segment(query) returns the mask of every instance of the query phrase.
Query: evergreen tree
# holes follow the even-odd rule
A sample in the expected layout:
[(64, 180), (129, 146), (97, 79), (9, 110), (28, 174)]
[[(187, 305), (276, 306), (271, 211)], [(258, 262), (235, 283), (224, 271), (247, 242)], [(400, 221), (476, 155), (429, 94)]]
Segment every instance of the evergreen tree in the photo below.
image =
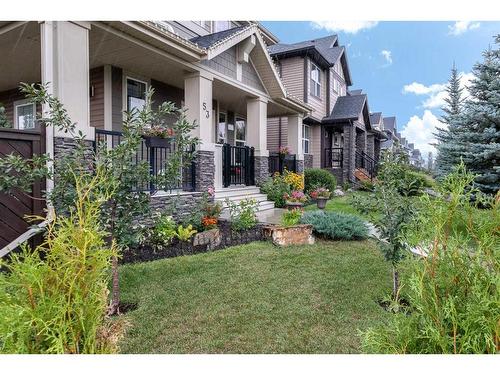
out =
[(444, 113), (440, 120), (446, 126), (442, 128), (438, 128), (435, 135), (438, 141), (436, 146), (438, 153), (435, 162), (437, 176), (441, 178), (450, 173), (455, 165), (460, 164), (460, 159), (464, 151), (465, 145), (461, 141), (463, 130), (461, 115), (463, 110), (463, 89), (460, 85), (460, 76), (454, 63), (449, 81), (446, 88), (447, 96), (445, 99), (446, 104), (441, 108)]
[(464, 162), (468, 169), (477, 175), (476, 182), (478, 187), (485, 193), (494, 194), (500, 189), (500, 34), (495, 37), (495, 48), (491, 48), (483, 53), (484, 61), (475, 65), (473, 69), (474, 78), (469, 89), (471, 97), (466, 103), (462, 122), (467, 131), (462, 133), (462, 140), (467, 146), (463, 153)]

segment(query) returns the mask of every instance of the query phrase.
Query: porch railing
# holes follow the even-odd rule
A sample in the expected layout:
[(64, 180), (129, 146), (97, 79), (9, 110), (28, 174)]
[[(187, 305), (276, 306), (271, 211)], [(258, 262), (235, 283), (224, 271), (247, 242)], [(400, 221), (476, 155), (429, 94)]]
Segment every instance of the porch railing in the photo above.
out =
[(255, 184), (254, 161), (254, 148), (247, 146), (233, 146), (229, 144), (224, 144), (222, 152), (223, 162), (223, 186), (228, 187), (231, 185), (244, 185), (249, 186)]
[(277, 172), (283, 174), (284, 170), (287, 170), (291, 172), (297, 172), (297, 162), (295, 154), (282, 156), (281, 154), (277, 153), (270, 153), (268, 161), (269, 161), (269, 172), (271, 176)]
[(375, 160), (368, 155), (363, 151), (356, 151), (355, 154), (355, 167), (363, 169), (368, 173), (369, 177), (373, 179), (375, 175), (375, 169), (376, 165)]
[[(196, 183), (195, 164), (194, 160), (186, 167), (181, 168), (180, 175), (180, 179), (167, 185), (163, 184), (161, 180), (161, 176), (169, 159), (176, 150), (176, 146), (175, 142), (171, 142), (166, 148), (152, 147), (147, 147), (145, 138), (142, 140), (131, 161), (137, 165), (141, 163), (148, 163), (150, 176), (149, 181), (145, 181), (136, 185), (133, 189), (137, 191), (148, 191), (152, 193), (160, 190), (168, 192), (179, 191), (194, 191)], [(112, 131), (96, 129), (95, 136), (94, 149), (98, 151), (98, 147), (114, 148), (122, 142), (123, 133), (118, 131)], [(193, 149), (184, 151), (186, 156), (192, 156), (195, 151), (193, 146)]]
[(324, 168), (342, 168), (343, 166), (343, 148), (341, 147), (336, 147), (334, 148), (328, 148), (324, 149), (323, 169)]

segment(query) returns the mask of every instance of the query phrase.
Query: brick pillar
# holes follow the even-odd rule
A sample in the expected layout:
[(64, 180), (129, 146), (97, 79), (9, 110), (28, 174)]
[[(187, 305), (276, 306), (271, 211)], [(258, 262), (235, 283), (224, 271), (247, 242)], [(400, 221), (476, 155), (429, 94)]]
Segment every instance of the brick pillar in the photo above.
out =
[(374, 158), (375, 153), (374, 151), (375, 135), (372, 133), (368, 133), (367, 136), (366, 152), (369, 157)]
[(367, 135), (366, 131), (364, 131), (356, 130), (356, 150), (359, 151), (367, 152)]

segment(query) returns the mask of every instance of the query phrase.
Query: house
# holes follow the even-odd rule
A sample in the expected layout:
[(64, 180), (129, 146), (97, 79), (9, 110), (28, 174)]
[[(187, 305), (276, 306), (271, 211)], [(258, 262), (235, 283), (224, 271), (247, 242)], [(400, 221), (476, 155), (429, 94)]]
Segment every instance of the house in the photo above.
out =
[[(374, 131), (371, 123), (367, 95), (360, 90), (348, 90), (352, 83), (345, 47), (340, 45), (336, 34), (321, 38), (289, 44), (276, 42), (267, 47), (278, 68), (282, 81), (290, 93), (311, 107), (311, 112), (299, 120), (301, 127), (289, 118), (277, 116), (268, 120), (268, 138), (267, 142), (270, 152), (276, 154), (282, 146), (289, 146), (297, 161), (298, 169), (311, 168), (325, 168), (332, 172), (340, 183), (357, 181), (356, 171), (368, 178), (373, 177), (375, 161), (375, 139), (381, 142), (380, 129)], [(297, 138), (302, 138), (302, 145), (297, 145), (292, 142)], [(300, 131), (299, 135), (294, 134), (296, 129)]]
[(393, 150), (399, 143), (399, 139), (397, 131), (396, 118), (397, 117), (392, 116), (388, 117), (383, 117), (383, 131), (385, 134), (387, 139), (383, 142), (382, 142), (381, 146), (382, 150)]
[[(37, 152), (45, 152), (57, 158), (63, 152), (74, 147), (74, 141), (57, 129), (47, 127), (45, 136), (34, 120), (36, 112), (47, 108), (36, 108), (22, 97), (18, 89), (20, 82), (49, 84), (49, 91), (60, 99), (78, 128), (86, 137), (90, 148), (96, 140), (114, 144), (120, 140), (124, 110), (143, 107), (146, 89), (155, 88), (153, 100), (157, 103), (169, 100), (186, 108), (188, 120), (199, 124), (194, 133), (201, 141), (191, 170), (184, 173), (182, 186), (171, 187), (172, 191), (161, 191), (150, 185), (153, 204), (162, 206), (173, 194), (180, 194), (183, 211), (187, 212), (209, 186), (214, 186), (221, 200), (231, 189), (230, 197), (253, 196), (262, 201), (261, 207), (272, 207), (256, 186), (269, 176), (267, 134), (268, 118), (286, 118), (288, 122), (288, 142), (298, 152), (303, 143), (302, 121), (312, 110), (312, 106), (287, 90), (267, 50), (267, 44), (275, 42), (272, 35), (254, 22), (196, 21), (109, 21), (87, 22), (45, 21), (35, 22), (21, 21), (17, 22), (0, 22), (0, 52), (2, 56), (2, 69), (0, 73), (0, 100), (14, 129), (1, 129), (0, 142), (6, 145), (5, 150), (25, 150), (26, 158)], [(154, 174), (161, 172), (161, 162), (167, 155), (168, 149), (152, 151), (145, 146), (137, 158), (150, 161)], [(0, 232), (12, 231), (10, 238), (21, 230), (11, 228), (2, 215)], [(51, 190), (54, 181), (48, 180), (44, 189)], [(20, 217), (32, 209), (28, 205)], [(43, 146), (35, 152), (34, 144)], [(14, 201), (7, 204), (19, 205)]]

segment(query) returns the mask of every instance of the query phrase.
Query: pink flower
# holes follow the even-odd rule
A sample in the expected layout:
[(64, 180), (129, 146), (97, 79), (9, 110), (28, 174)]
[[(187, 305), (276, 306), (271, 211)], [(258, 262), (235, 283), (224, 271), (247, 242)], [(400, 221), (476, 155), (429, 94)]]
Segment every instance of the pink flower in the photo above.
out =
[(210, 187), (208, 187), (207, 192), (211, 198), (212, 197), (215, 195), (215, 190), (211, 185)]

